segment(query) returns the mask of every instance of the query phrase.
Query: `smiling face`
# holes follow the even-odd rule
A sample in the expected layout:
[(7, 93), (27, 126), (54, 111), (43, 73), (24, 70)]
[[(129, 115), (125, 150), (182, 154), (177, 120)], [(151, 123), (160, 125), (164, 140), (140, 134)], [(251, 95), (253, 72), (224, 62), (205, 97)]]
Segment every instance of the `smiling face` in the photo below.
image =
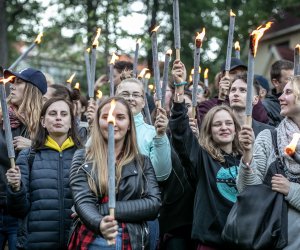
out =
[(235, 127), (234, 122), (230, 114), (225, 110), (221, 110), (217, 112), (216, 112), (213, 118), (211, 130), (212, 136), (213, 141), (218, 145), (223, 146), (228, 145), (232, 145), (235, 135)]
[(10, 96), (10, 101), (13, 105), (18, 106), (20, 106), (22, 102), (24, 97), (24, 93), (25, 87), (27, 83), (19, 78), (15, 78), (14, 82), (12, 84), (11, 82), (10, 91), (11, 89)]
[(133, 115), (140, 113), (145, 105), (143, 89), (141, 84), (134, 82), (133, 82), (128, 81), (120, 83), (115, 94), (122, 97), (127, 101), (130, 106)]
[(54, 137), (67, 136), (70, 128), (71, 128), (71, 118), (70, 109), (68, 105), (65, 101), (58, 101), (51, 104), (46, 111), (45, 115), (42, 119), (42, 126), (46, 128), (50, 136)]
[[(116, 143), (117, 142), (124, 142), (127, 133), (130, 128), (130, 121), (128, 112), (126, 106), (119, 102), (116, 102), (116, 106), (113, 112), (113, 115), (115, 118), (114, 134)], [(107, 141), (108, 138), (108, 124), (107, 120), (110, 108), (110, 103), (106, 103), (101, 110), (99, 120), (100, 130), (103, 136)]]
[(294, 93), (293, 87), (291, 82), (288, 82), (285, 86), (282, 94), (279, 98), (280, 106), (281, 106), (281, 110), (280, 114), (283, 116), (285, 116), (293, 119), (293, 117), (299, 116), (300, 110), (300, 104), (296, 102), (296, 97)]

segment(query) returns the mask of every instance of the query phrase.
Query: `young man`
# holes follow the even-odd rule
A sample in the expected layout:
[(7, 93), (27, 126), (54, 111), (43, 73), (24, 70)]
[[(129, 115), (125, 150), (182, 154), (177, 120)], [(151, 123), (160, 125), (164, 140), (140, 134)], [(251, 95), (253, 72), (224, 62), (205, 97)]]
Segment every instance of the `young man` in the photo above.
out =
[(264, 101), (263, 100), (263, 104), (268, 114), (269, 120), (269, 124), (273, 126), (277, 127), (283, 118), (280, 114), (280, 106), (278, 98), (281, 96), (283, 89), (287, 83), (290, 77), (293, 76), (293, 68), (294, 66), (292, 62), (284, 60), (278, 60), (280, 61), (276, 61), (271, 67), (271, 71), (270, 74), (271, 82), (274, 87), (271, 92), (271, 94), (267, 95)]
[[(235, 77), (229, 90), (229, 100), (230, 106), (232, 109), (241, 126), (245, 123), (246, 116), (245, 113), (246, 106), (247, 86), (247, 74), (245, 73), (241, 73), (243, 74), (239, 74)], [(265, 129), (273, 129), (273, 127), (269, 125), (259, 122), (252, 118), (252, 126), (255, 136), (256, 137), (259, 133), (260, 132)], [(252, 104), (253, 106), (257, 104), (259, 100), (259, 87), (258, 83), (254, 80), (253, 87), (253, 95)]]

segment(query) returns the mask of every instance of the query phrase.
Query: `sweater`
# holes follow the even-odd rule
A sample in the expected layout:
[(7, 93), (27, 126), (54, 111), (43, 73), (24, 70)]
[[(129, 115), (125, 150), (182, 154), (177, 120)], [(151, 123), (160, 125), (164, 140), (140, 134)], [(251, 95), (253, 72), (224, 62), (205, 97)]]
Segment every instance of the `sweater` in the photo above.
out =
[(136, 115), (135, 114), (134, 119), (137, 137), (137, 142), (140, 153), (149, 157), (153, 166), (156, 176), (158, 181), (162, 181), (167, 179), (171, 172), (172, 167), (170, 143), (166, 134), (161, 137), (157, 136), (156, 133), (155, 127), (144, 122), (143, 115), (140, 113)]
[[(267, 172), (268, 168), (272, 162), (276, 159), (274, 149), (273, 147), (271, 134), (269, 130), (263, 130), (258, 136), (255, 141), (253, 152), (253, 158), (250, 167), (252, 168), (253, 172), (243, 164), (242, 160), (240, 164), (240, 169), (237, 180), (237, 186), (240, 193), (247, 185), (252, 185), (261, 184)], [(291, 250), (300, 249), (300, 240), (299, 236), (300, 228), (300, 184), (298, 183), (291, 182), (289, 192), (287, 196), (285, 197), (289, 205), (288, 214), (288, 246), (283, 249), (285, 250)]]
[(187, 115), (187, 109), (184, 103), (173, 103), (172, 114), (169, 124), (172, 135), (172, 143), (182, 162), (182, 165), (185, 167), (192, 177), (191, 179), (198, 180), (191, 185), (196, 185), (196, 191), (194, 205), (192, 233), (192, 238), (198, 240), (202, 243), (216, 248), (221, 247), (226, 247), (226, 243), (221, 238), (222, 231), (231, 208), (236, 200), (237, 190), (235, 182), (238, 170), (240, 160), (240, 156), (235, 156), (224, 153), (225, 162), (222, 163), (212, 158), (210, 154), (205, 149), (200, 146), (189, 125), (189, 119)]

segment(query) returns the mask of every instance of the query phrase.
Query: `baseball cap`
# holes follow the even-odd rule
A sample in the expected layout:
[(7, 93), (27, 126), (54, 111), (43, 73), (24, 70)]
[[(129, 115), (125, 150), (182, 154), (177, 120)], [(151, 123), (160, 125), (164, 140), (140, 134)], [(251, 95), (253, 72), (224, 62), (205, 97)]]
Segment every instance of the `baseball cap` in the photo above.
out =
[(254, 77), (258, 84), (262, 87), (268, 92), (270, 88), (269, 85), (268, 80), (264, 77), (261, 75), (255, 75)]
[(10, 76), (14, 76), (23, 80), (33, 85), (39, 89), (43, 95), (47, 92), (47, 82), (45, 76), (41, 71), (31, 68), (27, 68), (17, 73), (10, 70), (5, 70), (4, 73), (4, 77), (7, 78)]
[[(238, 67), (244, 67), (247, 71), (247, 65), (239, 59), (238, 58), (234, 58), (232, 57), (231, 59), (230, 70), (232, 70)], [(225, 62), (224, 62), (221, 67), (221, 71), (225, 71)]]

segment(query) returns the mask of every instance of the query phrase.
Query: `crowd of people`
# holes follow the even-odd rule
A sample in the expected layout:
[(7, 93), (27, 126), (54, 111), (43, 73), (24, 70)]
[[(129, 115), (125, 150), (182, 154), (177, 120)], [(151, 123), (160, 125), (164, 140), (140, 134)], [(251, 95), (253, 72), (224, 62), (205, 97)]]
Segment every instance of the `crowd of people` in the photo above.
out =
[[(252, 124), (246, 123), (247, 67), (240, 59), (232, 58), (229, 75), (225, 74), (225, 65), (214, 78), (218, 91), (217, 96), (210, 96), (210, 90), (200, 81), (197, 90), (197, 107), (192, 107), (192, 85), (188, 82), (185, 64), (178, 59), (173, 62), (166, 93), (164, 108), (157, 105), (156, 95), (146, 91), (143, 81), (132, 74), (133, 63), (121, 61), (115, 63), (114, 76), (115, 96), (87, 101), (83, 93), (59, 83), (50, 84), (40, 70), (29, 68), (19, 72), (4, 70), (4, 78), (13, 77), (7, 102), (16, 158), (16, 167), (12, 167), (8, 155), (2, 116), (0, 134), (0, 207), (1, 211), (0, 248), (38, 250), (68, 249), (169, 250), (221, 250), (241, 249), (221, 236), (229, 214), (240, 193), (249, 186), (262, 183), (276, 155), (272, 142), (272, 130), (277, 132), (278, 155), (282, 160), (285, 174), (274, 174), (271, 178), (272, 191), (283, 194), (288, 205), (288, 241), (284, 250), (300, 250), (300, 168), (299, 161), (284, 152), (296, 132), (300, 134), (300, 76), (294, 76), (292, 61), (279, 60), (271, 66), (270, 85), (264, 76), (255, 75), (253, 85), (252, 108)], [(110, 212), (109, 202), (108, 171), (108, 119), (112, 99), (116, 105), (112, 113), (115, 118), (114, 129), (115, 186), (116, 200), (114, 217)], [(146, 104), (151, 112), (151, 125), (145, 118)], [(95, 85), (107, 84), (107, 78), (102, 76)], [(296, 147), (295, 156), (300, 153), (300, 148)]]

